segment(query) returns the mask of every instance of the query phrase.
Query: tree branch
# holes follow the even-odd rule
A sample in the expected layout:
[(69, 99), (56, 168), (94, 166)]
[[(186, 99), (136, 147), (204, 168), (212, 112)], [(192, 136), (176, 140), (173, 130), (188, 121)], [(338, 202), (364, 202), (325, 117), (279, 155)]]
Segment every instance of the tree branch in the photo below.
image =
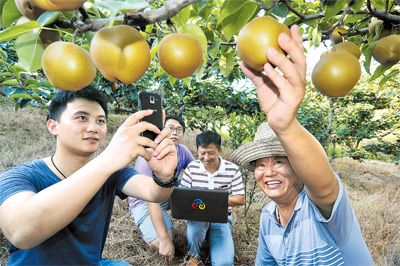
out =
[(287, 6), (288, 10), (295, 14), (297, 16), (301, 19), (304, 19), (305, 16), (297, 11), (298, 10), (293, 9), (289, 4), (287, 0), (286, 0), (284, 1), (283, 1), (286, 6)]
[[(128, 25), (135, 26), (143, 27), (147, 25), (166, 20), (175, 16), (181, 10), (187, 6), (193, 4), (199, 0), (168, 0), (162, 7), (148, 11), (140, 12), (130, 13), (116, 17), (116, 21), (124, 21), (124, 23)], [(90, 30), (97, 31), (107, 25), (110, 19), (97, 19), (90, 22), (91, 25)]]
[(386, 22), (389, 22), (395, 24), (400, 24), (400, 16), (398, 15), (391, 14), (386, 12), (382, 10), (374, 10), (376, 11), (372, 12), (373, 16), (374, 16)]

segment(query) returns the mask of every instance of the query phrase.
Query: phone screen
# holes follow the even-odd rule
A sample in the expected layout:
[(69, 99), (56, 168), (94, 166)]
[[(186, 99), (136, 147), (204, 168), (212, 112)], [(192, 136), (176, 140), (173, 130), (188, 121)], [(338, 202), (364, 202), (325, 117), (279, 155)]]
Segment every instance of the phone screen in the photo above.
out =
[[(139, 110), (154, 110), (152, 114), (149, 116), (144, 117), (142, 120), (150, 123), (156, 126), (161, 130), (163, 129), (163, 123), (162, 106), (161, 97), (159, 94), (147, 92), (141, 92), (139, 93), (138, 104)], [(145, 131), (142, 135), (153, 140), (157, 137), (157, 134), (151, 131)]]

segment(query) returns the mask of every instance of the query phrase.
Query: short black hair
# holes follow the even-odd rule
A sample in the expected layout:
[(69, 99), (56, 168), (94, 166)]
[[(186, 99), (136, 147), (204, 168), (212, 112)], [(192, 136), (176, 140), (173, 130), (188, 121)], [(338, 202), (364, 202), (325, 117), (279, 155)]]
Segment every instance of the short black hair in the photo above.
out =
[(183, 130), (184, 133), (186, 129), (185, 123), (181, 116), (175, 115), (169, 115), (167, 116), (166, 116), (165, 120), (165, 124), (168, 120), (172, 119), (178, 121), (181, 126), (182, 126)]
[(221, 136), (217, 133), (215, 131), (211, 131), (209, 130), (201, 133), (196, 137), (196, 146), (197, 148), (201, 147), (205, 148), (209, 146), (210, 144), (214, 144), (216, 145), (218, 150), (220, 150), (221, 146)]
[(100, 104), (105, 113), (107, 118), (108, 114), (107, 99), (103, 92), (97, 89), (92, 86), (88, 86), (78, 91), (69, 91), (59, 90), (56, 94), (52, 99), (48, 108), (49, 112), (47, 119), (48, 120), (50, 119), (58, 121), (61, 115), (66, 108), (67, 104), (75, 100), (76, 99), (81, 98), (86, 99), (90, 101), (95, 101)]

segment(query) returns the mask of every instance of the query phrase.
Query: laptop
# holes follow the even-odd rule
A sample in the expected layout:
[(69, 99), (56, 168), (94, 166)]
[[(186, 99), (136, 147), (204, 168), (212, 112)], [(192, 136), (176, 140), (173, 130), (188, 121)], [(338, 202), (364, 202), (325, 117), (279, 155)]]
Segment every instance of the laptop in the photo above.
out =
[(173, 191), (170, 198), (171, 210), (172, 218), (196, 221), (204, 221), (218, 223), (226, 223), (228, 216), (228, 201), (229, 191), (199, 189), (176, 187)]

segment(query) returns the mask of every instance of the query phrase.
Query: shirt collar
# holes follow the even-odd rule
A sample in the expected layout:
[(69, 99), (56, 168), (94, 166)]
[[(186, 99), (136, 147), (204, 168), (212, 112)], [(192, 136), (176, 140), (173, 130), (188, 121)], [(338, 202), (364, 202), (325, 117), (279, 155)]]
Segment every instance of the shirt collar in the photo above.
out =
[[(306, 187), (304, 186), (302, 191), (301, 191), (299, 196), (296, 201), (296, 204), (294, 210), (295, 211), (299, 210), (302, 206), (306, 195)], [(275, 219), (275, 211), (277, 204), (273, 201), (271, 201), (265, 208), (268, 212), (270, 216)]]
[[(219, 167), (215, 173), (213, 173), (214, 175), (218, 173), (224, 173), (225, 171), (225, 160), (220, 156), (219, 155), (220, 163)], [(209, 172), (208, 172), (203, 163), (200, 162), (200, 169), (201, 171), (207, 173), (211, 173)]]

